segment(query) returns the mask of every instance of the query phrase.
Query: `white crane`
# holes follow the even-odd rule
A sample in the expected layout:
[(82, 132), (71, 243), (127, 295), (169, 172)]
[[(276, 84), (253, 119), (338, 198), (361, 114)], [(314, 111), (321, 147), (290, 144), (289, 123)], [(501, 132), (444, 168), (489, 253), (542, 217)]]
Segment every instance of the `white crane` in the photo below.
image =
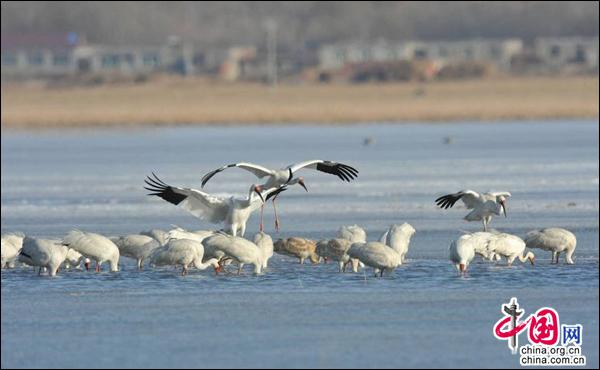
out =
[(36, 266), (40, 267), (40, 274), (42, 268), (47, 268), (50, 276), (55, 276), (59, 268), (66, 258), (69, 248), (61, 244), (60, 241), (43, 239), (36, 239), (29, 237), (25, 237), (23, 241), (23, 246), (19, 254), (19, 261), (32, 266)]
[(96, 261), (96, 272), (100, 271), (102, 262), (109, 261), (111, 273), (118, 271), (118, 265), (120, 254), (118, 247), (109, 239), (99, 234), (84, 232), (77, 230), (73, 230), (66, 235), (63, 239), (62, 244), (79, 252), (84, 256)]
[(452, 242), (449, 248), (449, 257), (451, 261), (455, 266), (457, 270), (461, 275), (466, 273), (467, 268), (475, 256), (475, 247), (478, 243), (474, 240), (473, 234), (465, 234), (460, 237), (456, 240)]
[(495, 192), (481, 193), (471, 190), (463, 190), (453, 194), (448, 194), (438, 198), (435, 201), (440, 208), (447, 209), (453, 206), (460, 198), (468, 209), (473, 210), (463, 218), (468, 221), (482, 221), (484, 231), (487, 231), (488, 226), (491, 221), (493, 215), (499, 215), (503, 213), (505, 217), (507, 216), (506, 209), (506, 205), (507, 199), (512, 195), (508, 192)]
[(238, 275), (240, 274), (244, 264), (252, 264), (254, 267), (254, 274), (260, 274), (265, 264), (265, 257), (266, 255), (261, 248), (252, 242), (241, 237), (232, 236), (224, 233), (218, 233), (205, 239), (204, 239), (202, 243), (206, 249), (217, 250), (223, 252), (226, 257), (234, 260), (238, 266)]
[(356, 225), (344, 225), (339, 228), (337, 232), (337, 238), (345, 239), (351, 241), (352, 243), (361, 242), (367, 242), (367, 235), (365, 230), (359, 226), (355, 224)]
[(502, 256), (507, 258), (508, 266), (510, 266), (517, 257), (522, 263), (528, 261), (534, 266), (535, 255), (531, 252), (525, 253), (526, 244), (522, 239), (514, 235), (503, 233), (493, 233), (489, 241), (488, 250), (492, 251), (495, 255)]
[(110, 238), (119, 249), (120, 255), (131, 258), (136, 260), (138, 270), (143, 270), (144, 260), (151, 255), (153, 251), (161, 246), (158, 240), (146, 235), (139, 235), (134, 234), (130, 235)]
[[(69, 249), (66, 255), (63, 265), (65, 269), (75, 268), (76, 269), (81, 269), (80, 265), (83, 260), (84, 262), (84, 256), (80, 253), (72, 249)], [(87, 263), (86, 265), (85, 263), (86, 270), (89, 270), (89, 263)]]
[(567, 264), (574, 264), (572, 256), (576, 247), (576, 238), (574, 234), (567, 230), (560, 228), (548, 228), (540, 230), (535, 230), (528, 232), (525, 238), (525, 243), (528, 248), (538, 248), (544, 250), (552, 251), (552, 263), (559, 264), (559, 256), (561, 252), (565, 252), (565, 259)]
[(217, 274), (222, 270), (216, 258), (211, 258), (204, 262), (202, 260), (204, 256), (204, 249), (203, 244), (195, 240), (187, 239), (174, 239), (168, 241), (165, 245), (154, 250), (150, 257), (151, 263), (157, 266), (171, 265), (182, 266), (182, 275), (187, 275), (189, 266), (192, 265), (200, 270), (204, 270), (211, 265)]
[(392, 244), (387, 245), (380, 242), (354, 243), (347, 252), (352, 259), (356, 259), (368, 266), (373, 267), (375, 275), (383, 276), (384, 273), (392, 273), (398, 266), (402, 264), (402, 254), (406, 252), (410, 239), (414, 233), (414, 228), (410, 225), (406, 223), (404, 224), (390, 227), (388, 231), (387, 241)]
[(231, 197), (227, 198), (220, 197), (206, 193), (196, 189), (175, 187), (168, 185), (161, 180), (153, 173), (154, 178), (147, 177), (145, 181), (146, 185), (145, 189), (152, 192), (149, 195), (157, 196), (167, 201), (184, 209), (196, 217), (212, 223), (223, 223), (225, 231), (234, 236), (244, 236), (247, 221), (252, 213), (260, 207), (264, 202), (264, 196), (274, 195), (286, 190), (285, 187), (275, 188), (270, 188), (263, 191), (261, 187), (256, 185), (252, 185), (249, 190), (248, 197), (243, 199)]
[(24, 234), (20, 233), (11, 233), (9, 234), (5, 234), (1, 236), (0, 247), (1, 260), (0, 263), (0, 268), (14, 268), (20, 251), (22, 247), (24, 237)]
[(394, 249), (379, 242), (369, 242), (367, 243), (354, 243), (348, 251), (348, 255), (354, 260), (358, 260), (373, 268), (376, 276), (380, 273), (379, 276), (383, 276), (384, 272), (389, 273), (393, 272), (397, 266), (401, 265), (401, 256)]
[(408, 251), (411, 238), (415, 234), (416, 230), (409, 223), (404, 223), (400, 225), (391, 225), (388, 230), (384, 232), (380, 238), (380, 242), (386, 245), (390, 246), (394, 245), (396, 250), (401, 256), (401, 264), (405, 263), (405, 256)]
[(273, 256), (274, 248), (273, 241), (271, 237), (267, 234), (261, 231), (255, 235), (254, 239), (254, 243), (258, 246), (262, 253), (263, 260), (262, 271), (268, 267), (268, 263), (269, 259)]
[[(311, 160), (300, 163), (293, 164), (278, 170), (274, 169), (270, 169), (256, 164), (244, 162), (236, 163), (223, 166), (206, 174), (202, 179), (202, 189), (212, 177), (228, 168), (237, 167), (250, 172), (260, 179), (267, 177), (267, 181), (261, 185), (262, 189), (278, 188), (291, 185), (299, 184), (308, 192), (303, 177), (296, 177), (298, 171), (305, 168), (314, 170), (338, 176), (343, 181), (349, 182), (358, 176), (358, 170), (348, 165), (336, 162), (323, 160)], [(275, 224), (276, 230), (279, 230), (280, 224), (277, 214), (275, 202), (278, 194), (274, 194), (272, 199), (275, 215)], [(264, 205), (261, 205), (261, 214), (260, 231), (263, 231), (263, 226), (262, 217)]]
[(159, 229), (152, 229), (144, 231), (143, 231), (138, 234), (143, 235), (151, 237), (157, 241), (161, 246), (165, 244), (167, 242), (166, 237), (167, 232), (163, 230)]

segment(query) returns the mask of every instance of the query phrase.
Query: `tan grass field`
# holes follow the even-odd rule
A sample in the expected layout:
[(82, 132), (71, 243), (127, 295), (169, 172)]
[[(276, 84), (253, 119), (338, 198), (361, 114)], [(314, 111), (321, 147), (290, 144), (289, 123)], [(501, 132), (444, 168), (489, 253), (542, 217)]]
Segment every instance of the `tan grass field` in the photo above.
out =
[(396, 122), (429, 121), (537, 119), (578, 118), (597, 118), (599, 113), (598, 77), (578, 77), (530, 78), (505, 78), (444, 82), (353, 85), (340, 84), (326, 85), (281, 85), (275, 88), (257, 84), (236, 84), (214, 83), (196, 80), (164, 80), (135, 85), (111, 85), (89, 88), (70, 88), (54, 89), (38, 86), (3, 86), (1, 92), (1, 128), (36, 128), (180, 124), (309, 123), (346, 123), (392, 121)]

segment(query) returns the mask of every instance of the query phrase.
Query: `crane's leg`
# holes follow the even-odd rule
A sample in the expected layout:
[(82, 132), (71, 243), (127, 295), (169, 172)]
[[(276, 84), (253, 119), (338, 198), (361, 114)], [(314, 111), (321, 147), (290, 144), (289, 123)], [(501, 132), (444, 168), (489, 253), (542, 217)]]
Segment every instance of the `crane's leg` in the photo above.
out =
[(486, 232), (487, 232), (487, 219), (485, 216), (483, 219), (482, 217), (483, 227), (483, 231)]
[(275, 228), (278, 233), (280, 229), (280, 225), (279, 221), (276, 207), (276, 203), (275, 203), (278, 196), (278, 194), (273, 197), (272, 202), (274, 208), (275, 220)]
[(264, 202), (262, 206), (261, 205), (260, 220), (259, 231), (262, 232), (264, 231), (263, 215), (264, 213)]
[(552, 253), (552, 257), (551, 264), (554, 264), (556, 259), (556, 253), (554, 250)]
[(239, 228), (239, 233), (241, 237), (243, 237), (245, 233), (246, 224), (241, 224)]
[(560, 252), (557, 252), (556, 255), (556, 264), (559, 264), (559, 260)]

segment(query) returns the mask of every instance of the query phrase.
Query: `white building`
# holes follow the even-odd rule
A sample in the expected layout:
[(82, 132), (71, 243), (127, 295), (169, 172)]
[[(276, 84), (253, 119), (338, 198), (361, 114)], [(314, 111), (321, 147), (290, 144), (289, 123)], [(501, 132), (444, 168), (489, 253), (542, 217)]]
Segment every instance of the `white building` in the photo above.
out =
[(568, 38), (539, 38), (535, 40), (535, 53), (546, 66), (557, 68), (561, 68), (567, 65), (577, 65), (594, 70), (598, 70), (599, 46), (599, 37), (593, 37), (585, 38), (583, 37), (572, 37)]
[(509, 69), (511, 58), (522, 51), (523, 45), (521, 39), (475, 39), (460, 41), (424, 41), (390, 42), (383, 40), (372, 43), (342, 43), (323, 46), (319, 52), (319, 64), (322, 69), (338, 69), (348, 64), (371, 62), (377, 62), (407, 60), (430, 60), (442, 62), (467, 61), (485, 61), (495, 64), (502, 69)]

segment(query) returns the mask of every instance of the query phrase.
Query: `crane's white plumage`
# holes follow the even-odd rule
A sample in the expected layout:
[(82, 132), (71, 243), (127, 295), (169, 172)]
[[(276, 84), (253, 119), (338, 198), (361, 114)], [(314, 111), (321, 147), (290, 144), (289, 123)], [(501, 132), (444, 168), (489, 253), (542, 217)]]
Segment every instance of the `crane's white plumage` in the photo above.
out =
[[(215, 231), (200, 230), (191, 232), (178, 227), (173, 229), (168, 232), (166, 237), (167, 241), (169, 240), (184, 239), (188, 239), (197, 241), (201, 243), (208, 237), (220, 233)], [(226, 255), (222, 251), (213, 249), (211, 246), (203, 246), (204, 254), (204, 261), (211, 258), (216, 258), (218, 261)]]
[(163, 266), (167, 265), (182, 266), (182, 275), (186, 275), (189, 267), (191, 265), (202, 271), (211, 265), (217, 274), (220, 270), (220, 266), (217, 259), (211, 258), (205, 262), (201, 262), (204, 256), (204, 247), (200, 241), (188, 239), (174, 239), (168, 241), (165, 245), (154, 250), (150, 257), (151, 263), (157, 266)]
[(526, 244), (522, 239), (517, 236), (505, 233), (492, 233), (490, 239), (488, 248), (496, 255), (506, 257), (509, 267), (517, 257), (522, 262), (529, 261), (533, 266), (535, 257), (532, 252), (525, 253)]
[[(84, 256), (80, 253), (75, 250), (71, 249), (68, 249), (68, 251), (65, 257), (64, 263), (64, 267), (67, 269), (72, 268), (80, 268), (80, 263), (84, 260)], [(61, 243), (58, 240), (57, 243)]]
[(468, 221), (482, 221), (484, 231), (487, 231), (487, 228), (494, 214), (499, 216), (502, 212), (507, 217), (506, 208), (506, 201), (512, 195), (508, 192), (495, 192), (481, 193), (471, 190), (464, 190), (457, 193), (445, 195), (436, 199), (436, 204), (443, 209), (447, 209), (453, 206), (459, 199), (462, 200), (467, 209), (473, 209), (463, 218)]
[(536, 248), (553, 252), (552, 253), (552, 263), (558, 263), (560, 253), (565, 251), (565, 259), (567, 264), (573, 264), (572, 256), (576, 247), (576, 238), (574, 234), (567, 230), (560, 228), (548, 228), (544, 229), (531, 231), (526, 235), (525, 240), (526, 246), (529, 248)]
[(463, 235), (461, 240), (470, 245), (474, 252), (489, 260), (500, 260), (502, 256), (506, 258), (509, 266), (518, 258), (522, 262), (529, 261), (533, 266), (535, 257), (532, 252), (525, 253), (525, 242), (517, 236), (505, 233), (491, 232), (477, 232), (475, 233)]
[(140, 232), (140, 235), (143, 235), (151, 237), (157, 241), (158, 241), (161, 246), (165, 244), (167, 241), (167, 232), (163, 230), (159, 229), (150, 229), (152, 230), (148, 230)]
[(223, 223), (225, 231), (234, 236), (238, 235), (243, 236), (245, 232), (246, 223), (252, 213), (258, 209), (263, 203), (265, 197), (274, 195), (285, 190), (285, 188), (271, 188), (264, 190), (257, 186), (252, 185), (249, 190), (248, 197), (243, 199), (234, 197), (226, 198), (215, 196), (196, 189), (173, 187), (163, 182), (154, 175), (154, 178), (147, 177), (145, 181), (148, 186), (144, 188), (152, 192), (148, 195), (155, 195), (184, 209), (193, 215), (203, 220), (213, 223)]
[(459, 273), (464, 274), (472, 260), (474, 259), (475, 255), (475, 246), (477, 243), (473, 238), (473, 234), (467, 234), (463, 235), (456, 240), (451, 243), (449, 250), (449, 257), (451, 261), (455, 266)]
[(145, 259), (150, 256), (155, 249), (161, 246), (157, 240), (149, 236), (133, 234), (134, 235), (130, 235), (112, 238), (111, 239), (119, 249), (120, 255), (131, 258), (136, 260), (138, 270), (141, 270)]
[(409, 223), (404, 223), (400, 225), (391, 225), (389, 229), (385, 232), (380, 239), (380, 242), (386, 245), (391, 246), (400, 254), (401, 258), (401, 263), (405, 263), (405, 255), (407, 254), (412, 236), (414, 235), (416, 231)]
[(254, 243), (258, 246), (262, 253), (262, 257), (263, 263), (262, 268), (263, 270), (267, 268), (269, 259), (273, 256), (274, 248), (273, 241), (270, 235), (263, 232), (260, 232), (255, 235), (254, 239)]
[(222, 233), (218, 233), (203, 240), (202, 244), (203, 244), (205, 248), (222, 252), (226, 256), (238, 264), (238, 274), (241, 273), (241, 270), (245, 264), (250, 264), (254, 266), (254, 274), (261, 274), (264, 263), (264, 255), (262, 250), (254, 243), (241, 237), (237, 237)]
[(1, 255), (0, 268), (14, 268), (20, 251), (23, 243), (24, 235), (20, 233), (9, 233), (1, 236), (0, 243), (0, 253)]
[(109, 239), (99, 234), (84, 232), (77, 230), (73, 230), (66, 235), (61, 243), (79, 252), (84, 256), (96, 261), (96, 271), (100, 271), (101, 264), (104, 262), (109, 262), (111, 271), (114, 272), (118, 271), (118, 263), (120, 255), (118, 247)]
[[(305, 168), (311, 169), (338, 176), (341, 180), (349, 182), (358, 176), (358, 171), (354, 168), (350, 166), (336, 162), (320, 160), (312, 160), (294, 164), (278, 170), (271, 169), (251, 163), (243, 162), (226, 165), (208, 173), (202, 178), (202, 189), (212, 177), (228, 168), (240, 168), (250, 172), (260, 179), (267, 177), (266, 182), (258, 187), (261, 191), (271, 189), (278, 189), (297, 184), (301, 186), (308, 192), (303, 177), (296, 177), (297, 172)], [(273, 205), (275, 213), (275, 227), (278, 232), (280, 225), (275, 203), (278, 193), (269, 194), (266, 199), (273, 197)], [(260, 231), (263, 231), (263, 212), (264, 204), (261, 204), (261, 211)]]
[(379, 242), (369, 242), (367, 243), (353, 243), (348, 252), (348, 254), (351, 258), (356, 259), (371, 267), (376, 271), (380, 271), (380, 277), (385, 273), (390, 273), (394, 271), (396, 267), (401, 264), (401, 255), (393, 249)]
[(337, 234), (337, 238), (345, 239), (351, 241), (352, 243), (363, 242), (363, 243), (367, 241), (367, 235), (364, 229), (357, 225), (344, 225), (339, 228)]
[(385, 273), (392, 273), (398, 266), (402, 264), (402, 254), (408, 250), (408, 245), (412, 236), (415, 232), (413, 227), (406, 223), (401, 225), (392, 225), (388, 231), (386, 240), (391, 244), (387, 245), (380, 242), (358, 243), (353, 243), (349, 250), (348, 254), (351, 258), (356, 259), (375, 270), (375, 275), (379, 272), (381, 277)]
[(305, 168), (311, 169), (326, 173), (332, 174), (338, 176), (341, 180), (346, 181), (352, 180), (358, 175), (358, 171), (353, 167), (340, 163), (330, 161), (318, 160), (310, 160), (301, 163), (293, 164), (279, 170), (271, 169), (252, 163), (242, 162), (223, 166), (206, 174), (202, 179), (202, 188), (214, 176), (218, 173), (223, 171), (228, 168), (240, 168), (250, 172), (260, 179), (267, 177), (267, 182), (261, 186), (265, 189), (276, 188), (285, 185), (291, 185), (299, 182), (306, 189), (301, 178), (295, 178), (298, 171)]
[(55, 276), (59, 267), (65, 261), (69, 248), (63, 245), (59, 241), (53, 240), (41, 239), (37, 239), (29, 237), (25, 237), (23, 241), (23, 246), (19, 255), (19, 260), (24, 263), (42, 268), (47, 268), (50, 276)]

